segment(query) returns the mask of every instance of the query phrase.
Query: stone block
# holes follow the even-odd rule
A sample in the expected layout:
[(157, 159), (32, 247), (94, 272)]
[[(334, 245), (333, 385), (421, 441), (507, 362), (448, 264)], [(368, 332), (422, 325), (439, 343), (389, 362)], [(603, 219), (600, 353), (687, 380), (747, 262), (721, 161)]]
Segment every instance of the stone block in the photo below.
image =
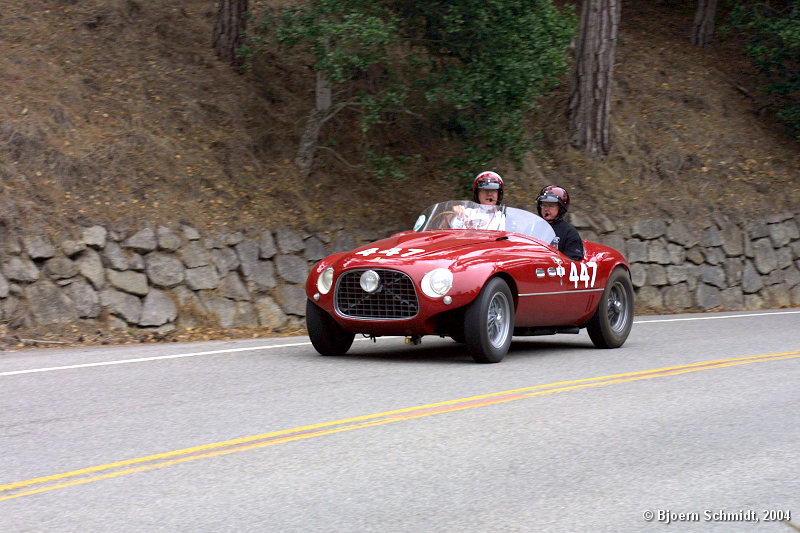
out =
[(186, 285), (192, 290), (205, 290), (214, 289), (219, 286), (220, 280), (215, 268), (211, 266), (202, 266), (195, 268), (190, 268), (185, 270), (185, 277)]
[(722, 301), (722, 297), (720, 289), (704, 283), (698, 283), (695, 293), (695, 301), (698, 308), (702, 310), (709, 310), (721, 307)]
[(151, 228), (146, 228), (136, 233), (123, 242), (123, 247), (131, 249), (139, 253), (147, 253), (153, 251), (157, 248), (158, 244), (155, 232)]
[(270, 259), (275, 256), (278, 252), (274, 237), (270, 230), (264, 230), (259, 236), (260, 257), (264, 259)]
[(234, 249), (227, 246), (221, 248), (212, 250), (211, 253), (212, 260), (220, 276), (225, 276), (230, 272), (238, 269), (240, 263), (239, 258)]
[(758, 272), (751, 261), (747, 260), (744, 263), (742, 274), (742, 288), (744, 293), (749, 294), (758, 292), (763, 286), (763, 282)]
[(626, 248), (628, 253), (627, 258), (630, 263), (644, 263), (648, 262), (648, 251), (646, 243), (638, 239), (628, 239), (626, 242)]
[(260, 325), (274, 329), (278, 329), (284, 326), (287, 321), (287, 316), (281, 308), (271, 296), (262, 296), (257, 299), (254, 306), (258, 319)]
[(139, 322), (139, 326), (160, 326), (175, 321), (178, 315), (178, 311), (174, 301), (166, 292), (156, 289), (152, 289), (144, 299)]
[(275, 261), (278, 274), (282, 279), (290, 283), (300, 284), (304, 284), (308, 276), (308, 267), (307, 263), (304, 259), (294, 255), (279, 255)]
[(666, 310), (676, 311), (688, 309), (694, 305), (693, 296), (686, 283), (680, 283), (680, 284), (668, 286), (663, 289), (663, 304)]
[(64, 292), (72, 301), (79, 318), (94, 318), (98, 317), (100, 310), (100, 301), (97, 293), (90, 284), (85, 281), (79, 280), (65, 287)]
[(699, 237), (698, 232), (691, 229), (681, 220), (673, 220), (667, 229), (666, 236), (669, 242), (675, 243), (685, 247), (686, 248), (691, 248), (697, 245), (699, 241)]
[(656, 263), (662, 265), (666, 265), (671, 263), (671, 257), (665, 241), (661, 239), (646, 241), (647, 251), (647, 261), (651, 263)]
[(184, 281), (185, 277), (185, 271), (183, 263), (177, 258), (162, 252), (153, 252), (144, 257), (145, 265), (145, 271), (151, 283), (155, 286), (165, 288), (175, 287)]
[(9, 280), (19, 282), (33, 282), (39, 279), (40, 275), (38, 268), (31, 260), (17, 256), (12, 256), (2, 263), (2, 272)]
[(149, 287), (147, 277), (142, 273), (130, 271), (118, 271), (111, 269), (107, 269), (106, 274), (108, 281), (116, 288), (125, 292), (141, 296), (146, 295), (149, 291)]
[(303, 240), (299, 232), (291, 228), (283, 227), (277, 229), (275, 234), (278, 248), (283, 254), (293, 254), (291, 253), (302, 251), (304, 248)]
[(280, 299), (280, 304), (284, 312), (290, 315), (305, 316), (307, 299), (304, 288), (296, 285), (292, 285), (284, 284), (278, 288), (278, 292)]
[(635, 303), (636, 313), (645, 310), (662, 311), (664, 308), (664, 304), (663, 297), (658, 288), (651, 286), (646, 286), (641, 288), (636, 292)]
[(95, 248), (104, 248), (106, 244), (108, 235), (106, 228), (97, 225), (83, 229), (81, 240), (86, 246), (89, 246)]
[(207, 266), (211, 264), (211, 256), (209, 252), (199, 240), (187, 242), (179, 251), (180, 256), (185, 266), (190, 269), (194, 268)]
[(159, 226), (156, 231), (156, 236), (159, 249), (173, 252), (179, 249), (182, 243), (181, 238), (170, 229), (164, 226)]
[(237, 272), (230, 272), (222, 281), (220, 288), (223, 296), (234, 301), (250, 301), (250, 295), (244, 283), (243, 283)]
[(667, 231), (667, 226), (663, 219), (646, 219), (644, 220), (637, 220), (632, 224), (631, 233), (633, 237), (638, 237), (644, 240), (649, 240), (656, 239), (665, 235)]
[(37, 235), (27, 236), (22, 238), (24, 250), (28, 257), (34, 260), (49, 259), (55, 255), (55, 249), (48, 237)]
[(48, 280), (44, 279), (24, 288), (24, 294), (32, 317), (35, 324), (42, 325), (73, 322), (79, 317), (73, 301), (64, 293), (62, 289)]
[(105, 270), (99, 253), (92, 248), (88, 248), (76, 259), (75, 263), (81, 275), (88, 279), (96, 290), (102, 289), (105, 284)]
[(251, 293), (262, 293), (274, 289), (278, 284), (275, 275), (275, 265), (270, 261), (257, 261), (251, 270), (250, 274), (247, 278), (248, 288)]
[(762, 238), (753, 242), (753, 263), (757, 270), (762, 274), (767, 274), (777, 268), (778, 264), (777, 255), (772, 245), (770, 240), (766, 238)]
[(110, 288), (106, 288), (99, 292), (100, 303), (103, 307), (108, 309), (109, 313), (122, 319), (128, 324), (134, 325), (138, 323), (141, 316), (142, 305), (140, 300), (137, 296)]

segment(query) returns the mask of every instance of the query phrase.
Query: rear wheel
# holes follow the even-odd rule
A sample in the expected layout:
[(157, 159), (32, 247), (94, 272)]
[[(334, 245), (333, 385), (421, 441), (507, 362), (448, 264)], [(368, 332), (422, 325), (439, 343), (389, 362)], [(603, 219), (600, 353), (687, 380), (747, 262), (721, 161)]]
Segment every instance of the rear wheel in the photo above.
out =
[(499, 278), (492, 278), (486, 284), (475, 301), (470, 304), (466, 310), (464, 324), (464, 340), (475, 362), (482, 363), (496, 363), (501, 361), (510, 347), (514, 324), (514, 313), (513, 296), (506, 282)]
[(594, 345), (599, 348), (616, 348), (621, 346), (627, 338), (632, 327), (634, 311), (634, 297), (633, 288), (630, 277), (625, 269), (621, 267), (617, 267), (610, 276), (595, 314), (587, 325), (587, 330)]
[(332, 317), (318, 306), (309, 300), (307, 300), (306, 313), (306, 319), (308, 332), (313, 346), (321, 355), (329, 356), (345, 354), (352, 345), (355, 335), (344, 331), (335, 321)]

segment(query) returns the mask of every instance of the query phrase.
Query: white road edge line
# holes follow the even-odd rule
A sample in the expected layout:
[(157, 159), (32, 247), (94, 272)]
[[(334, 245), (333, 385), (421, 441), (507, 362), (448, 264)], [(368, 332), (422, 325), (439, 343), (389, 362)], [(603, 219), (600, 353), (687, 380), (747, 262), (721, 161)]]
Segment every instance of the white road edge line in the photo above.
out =
[(711, 320), (735, 318), (754, 317), (793, 314), (800, 314), (800, 310), (793, 310), (791, 311), (767, 312), (717, 316), (703, 316), (682, 318), (666, 319), (642, 320), (634, 320), (633, 324), (663, 323), (668, 322), (693, 321), (698, 320)]
[[(239, 348), (233, 348), (159, 356), (131, 359), (108, 361), (53, 367), (48, 367), (14, 371), (0, 372), (0, 377), (65, 370), (136, 363), (212, 355), (226, 353), (231, 353), (291, 347), (306, 346), (312, 344), (309, 341), (276, 345), (263, 345)], [(715, 316), (708, 317), (702, 316), (670, 319), (640, 320), (635, 320), (633, 324), (642, 324), (687, 321), (770, 316), (775, 315), (800, 314), (800, 310), (784, 311)], [(370, 340), (358, 338), (354, 340)]]
[(108, 361), (53, 367), (39, 368), (4, 372), (0, 372), (0, 377), (24, 374), (62, 370), (115, 365), (163, 360), (184, 358), (218, 354), (271, 349), (278, 348), (293, 347), (311, 345), (310, 341), (276, 345), (262, 345), (239, 348), (231, 348), (216, 350), (159, 356), (131, 359)]

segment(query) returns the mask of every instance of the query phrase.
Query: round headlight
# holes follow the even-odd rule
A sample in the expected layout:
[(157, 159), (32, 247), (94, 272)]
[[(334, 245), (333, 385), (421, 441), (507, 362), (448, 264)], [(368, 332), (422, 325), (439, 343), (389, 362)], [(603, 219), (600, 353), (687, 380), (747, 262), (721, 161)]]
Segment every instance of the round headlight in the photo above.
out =
[(443, 296), (452, 288), (453, 278), (453, 274), (449, 269), (443, 268), (438, 268), (429, 272), (423, 277), (421, 285), (423, 293), (430, 297), (435, 298)]
[(370, 270), (366, 270), (360, 277), (360, 285), (363, 290), (368, 293), (373, 293), (378, 289), (380, 282), (380, 278), (376, 271)]
[(332, 286), (333, 280), (334, 269), (331, 267), (326, 268), (317, 279), (317, 287), (320, 293), (327, 294)]

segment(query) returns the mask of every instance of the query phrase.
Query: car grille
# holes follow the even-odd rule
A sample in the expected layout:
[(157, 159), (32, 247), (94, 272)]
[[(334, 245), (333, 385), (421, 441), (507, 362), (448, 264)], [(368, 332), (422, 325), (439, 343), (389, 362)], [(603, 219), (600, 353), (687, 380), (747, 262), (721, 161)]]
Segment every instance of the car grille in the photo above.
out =
[(374, 269), (380, 277), (380, 284), (378, 290), (373, 293), (367, 293), (360, 287), (360, 276), (366, 269), (347, 271), (338, 279), (335, 295), (336, 310), (340, 315), (351, 318), (368, 319), (404, 319), (413, 318), (418, 313), (418, 304), (416, 292), (412, 280), (405, 274), (394, 270)]

